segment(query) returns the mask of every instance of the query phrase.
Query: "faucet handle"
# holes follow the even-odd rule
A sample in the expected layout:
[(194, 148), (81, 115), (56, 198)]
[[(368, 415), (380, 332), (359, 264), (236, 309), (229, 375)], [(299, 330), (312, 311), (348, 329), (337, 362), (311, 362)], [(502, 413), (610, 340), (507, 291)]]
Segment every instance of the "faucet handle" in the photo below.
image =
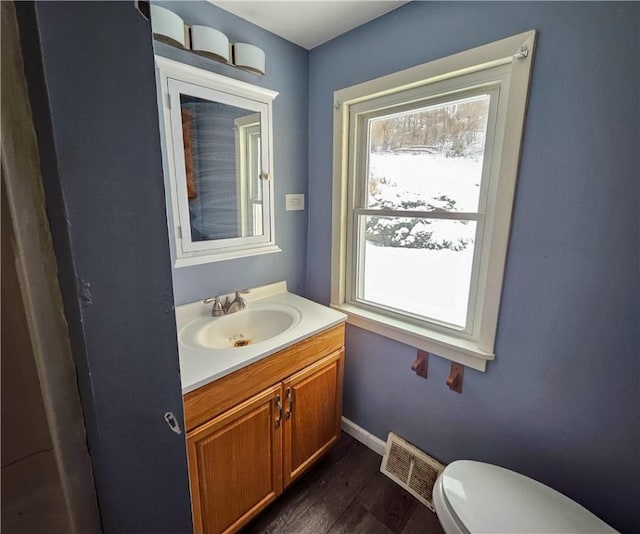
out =
[(241, 290), (235, 292), (235, 297), (234, 302), (237, 302), (240, 309), (244, 309), (247, 305), (247, 301), (240, 295), (249, 293), (249, 290)]
[(212, 312), (212, 316), (216, 316), (223, 315), (224, 313), (223, 307), (221, 302), (220, 301), (219, 297), (215, 296), (217, 297), (214, 297), (208, 298), (203, 301), (206, 305), (213, 302)]

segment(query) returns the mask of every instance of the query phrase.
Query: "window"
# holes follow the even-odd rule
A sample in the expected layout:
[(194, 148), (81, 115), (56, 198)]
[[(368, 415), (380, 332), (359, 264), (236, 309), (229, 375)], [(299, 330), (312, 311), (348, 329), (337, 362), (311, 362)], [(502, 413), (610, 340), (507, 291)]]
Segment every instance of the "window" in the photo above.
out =
[(335, 92), (334, 136), (334, 202), (332, 262), (332, 305), (348, 313), (351, 323), (480, 370), (494, 357), (494, 343), (525, 110), (535, 33), (533, 31)]
[(262, 185), (260, 176), (261, 146), (261, 135), (260, 113), (235, 119), (235, 133), (236, 167), (240, 176), (238, 183), (239, 190), (237, 196), (239, 205), (237, 210), (240, 218), (239, 225), (243, 235), (263, 235)]

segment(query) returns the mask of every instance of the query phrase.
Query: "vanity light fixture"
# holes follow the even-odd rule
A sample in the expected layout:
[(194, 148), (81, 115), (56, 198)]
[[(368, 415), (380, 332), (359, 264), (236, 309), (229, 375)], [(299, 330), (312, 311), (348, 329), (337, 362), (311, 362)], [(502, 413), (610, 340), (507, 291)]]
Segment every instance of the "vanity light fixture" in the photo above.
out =
[(229, 40), (225, 34), (215, 29), (206, 26), (198, 25), (193, 25), (191, 28), (191, 47), (192, 51), (204, 56), (227, 64), (231, 64), (231, 46)]
[(247, 43), (234, 43), (233, 48), (233, 61), (235, 66), (242, 69), (255, 74), (264, 75), (265, 73), (265, 52), (258, 47)]
[(150, 8), (153, 37), (157, 40), (173, 46), (176, 46), (183, 49), (188, 48), (188, 28), (184, 23), (183, 19), (173, 12), (168, 9), (152, 4)]
[(257, 46), (246, 43), (239, 43), (231, 44), (227, 36), (219, 30), (201, 25), (188, 26), (182, 18), (170, 10), (151, 3), (150, 9), (153, 38), (159, 41), (184, 50), (189, 50), (197, 54), (225, 64), (234, 66), (251, 73), (259, 75), (265, 75), (265, 52)]

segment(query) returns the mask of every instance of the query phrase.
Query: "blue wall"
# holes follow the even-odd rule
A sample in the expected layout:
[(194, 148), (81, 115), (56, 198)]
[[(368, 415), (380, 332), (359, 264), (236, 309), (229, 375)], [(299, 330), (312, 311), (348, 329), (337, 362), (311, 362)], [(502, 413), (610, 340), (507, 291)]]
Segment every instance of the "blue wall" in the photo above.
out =
[(192, 531), (184, 434), (175, 434), (164, 420), (165, 412), (172, 411), (184, 427), (164, 197), (150, 27), (130, 2), (43, 2), (18, 4), (21, 39), (40, 154), (46, 201), (78, 381), (104, 533), (172, 533)]
[(445, 384), (449, 362), (432, 357), (428, 381), (417, 377), (409, 370), (416, 350), (352, 326), (347, 329), (344, 415), (383, 439), (393, 430), (445, 462), (460, 458), (479, 459), (512, 468), (538, 479), (576, 499), (619, 530), (640, 531), (637, 510), (640, 474), (638, 257), (639, 107), (638, 37), (640, 5), (629, 3), (497, 3), (413, 2), (310, 52), (309, 185), (307, 295), (326, 304), (330, 298), (330, 240), (332, 136), (332, 91), (530, 29), (539, 32), (496, 347), (496, 359), (484, 374), (467, 369), (462, 396), (449, 391)]
[(280, 92), (273, 104), (274, 175), (276, 244), (283, 250), (279, 253), (190, 267), (173, 268), (174, 292), (177, 305), (211, 296), (286, 279), (290, 292), (304, 293), (305, 277), (307, 226), (306, 212), (299, 211), (285, 212), (285, 193), (307, 193), (308, 79), (308, 51), (204, 1), (196, 2), (155, 2), (176, 12), (189, 24), (204, 24), (215, 28), (226, 34), (232, 42), (249, 42), (266, 51), (266, 76), (256, 76), (243, 71), (158, 42), (154, 42), (155, 52), (160, 55)]

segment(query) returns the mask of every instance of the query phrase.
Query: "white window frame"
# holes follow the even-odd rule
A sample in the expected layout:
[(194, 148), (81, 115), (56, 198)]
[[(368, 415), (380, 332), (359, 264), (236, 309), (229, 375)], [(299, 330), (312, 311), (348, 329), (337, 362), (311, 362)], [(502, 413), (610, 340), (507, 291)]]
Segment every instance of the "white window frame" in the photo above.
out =
[(262, 191), (264, 183), (259, 176), (261, 165), (261, 134), (260, 113), (244, 116), (235, 120), (236, 167), (241, 177), (237, 185), (238, 213), (238, 225), (243, 235), (252, 234), (263, 235), (263, 220), (265, 211), (262, 207), (263, 197)]
[[(331, 305), (348, 314), (349, 323), (484, 372), (487, 362), (495, 357), (494, 347), (513, 203), (521, 145), (536, 32), (532, 30), (527, 32), (334, 92), (332, 254), (331, 281)], [(480, 230), (476, 237), (469, 309), (472, 318), (467, 329), (459, 329), (432, 321), (422, 321), (356, 300), (354, 256), (358, 253), (357, 232), (353, 231), (357, 213), (363, 213), (361, 186), (354, 177), (360, 155), (349, 152), (355, 145), (364, 146), (358, 130), (358, 120), (362, 125), (367, 116), (376, 115), (374, 110), (400, 103), (441, 97), (447, 94), (464, 93), (463, 88), (483, 87), (490, 87), (492, 91), (499, 91), (498, 105), (491, 104), (497, 117), (495, 135), (487, 135), (487, 143), (496, 142), (485, 151), (485, 160), (491, 152), (490, 170), (482, 180), (482, 194), (486, 193), (486, 210), (477, 219)]]

